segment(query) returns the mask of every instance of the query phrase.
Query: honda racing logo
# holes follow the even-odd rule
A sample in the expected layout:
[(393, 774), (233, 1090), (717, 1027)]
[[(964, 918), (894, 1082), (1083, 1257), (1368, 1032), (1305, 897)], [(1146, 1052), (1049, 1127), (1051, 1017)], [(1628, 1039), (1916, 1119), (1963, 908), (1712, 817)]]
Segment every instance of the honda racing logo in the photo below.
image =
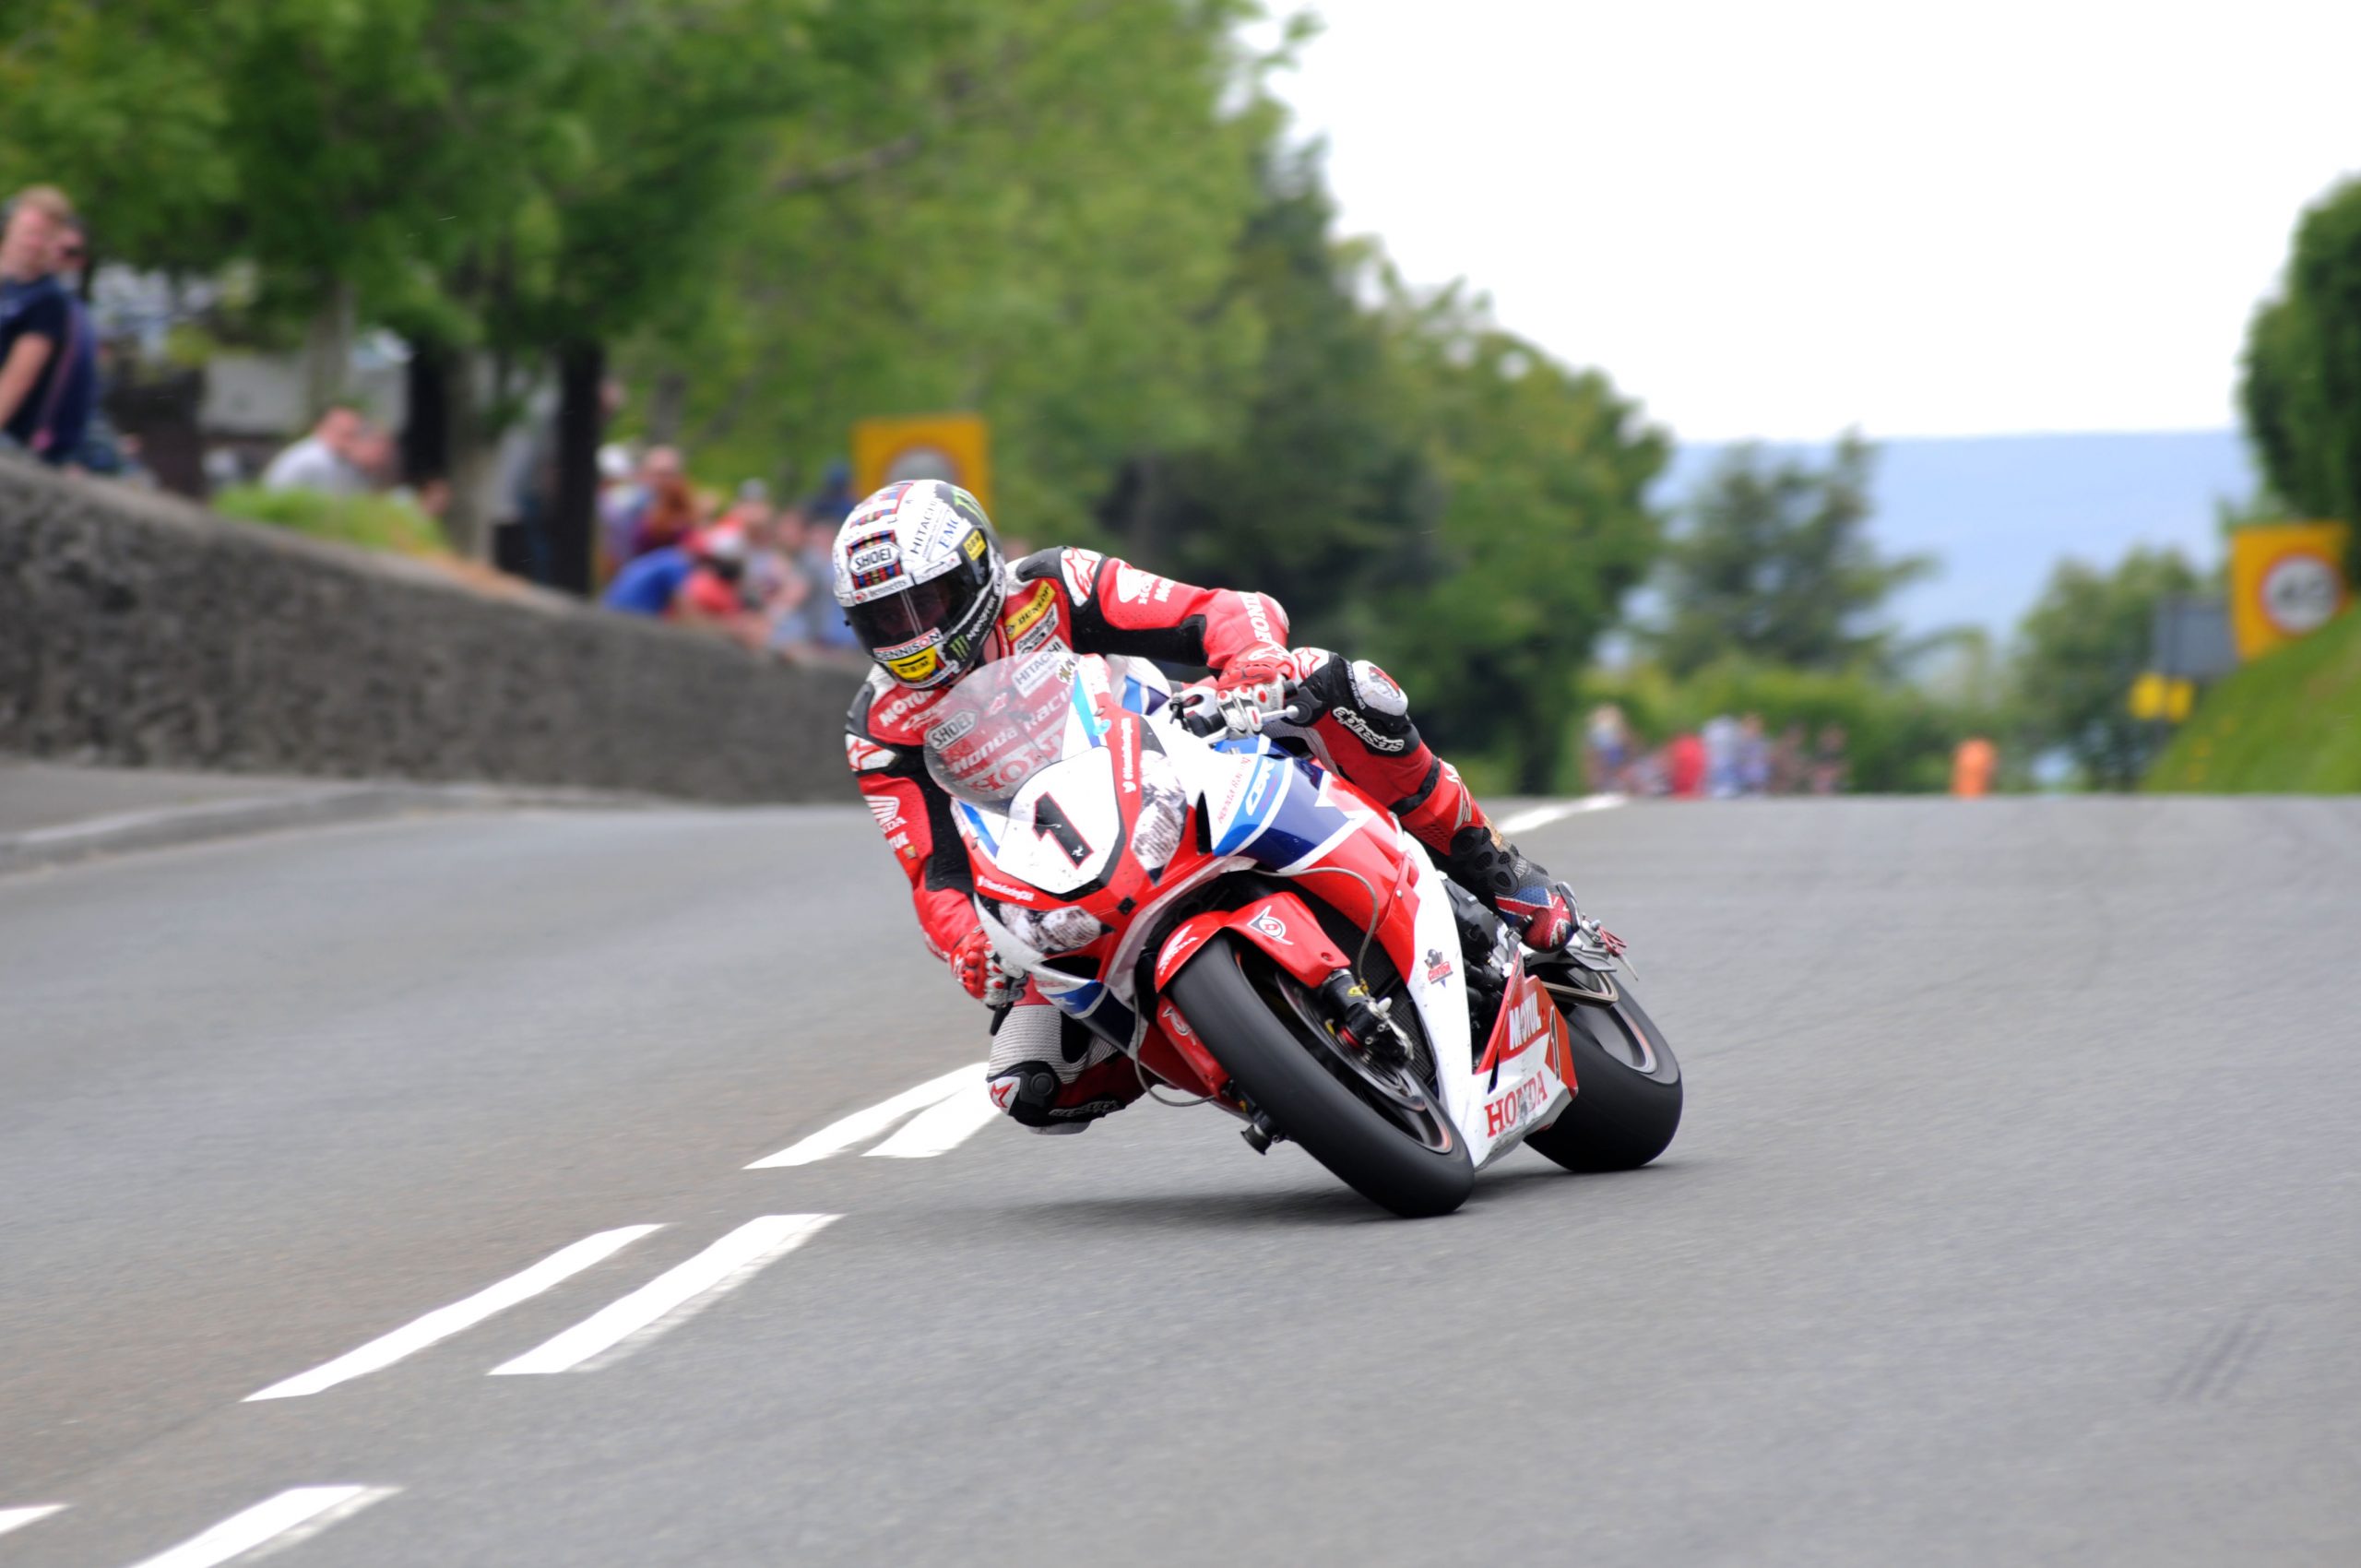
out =
[(1515, 1129), (1539, 1111), (1548, 1103), (1550, 1094), (1546, 1079), (1538, 1072), (1513, 1088), (1486, 1103), (1485, 1111), (1487, 1137), (1496, 1139)]

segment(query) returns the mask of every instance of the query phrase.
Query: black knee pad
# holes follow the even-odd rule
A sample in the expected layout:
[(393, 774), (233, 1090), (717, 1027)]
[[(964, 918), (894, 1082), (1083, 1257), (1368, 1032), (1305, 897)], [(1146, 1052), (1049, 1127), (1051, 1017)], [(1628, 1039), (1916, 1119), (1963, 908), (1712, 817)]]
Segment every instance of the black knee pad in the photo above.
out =
[(1328, 717), (1358, 737), (1372, 752), (1384, 756), (1401, 756), (1419, 744), (1419, 736), (1406, 711), (1406, 700), (1399, 686), (1374, 663), (1330, 656), (1297, 687), (1298, 695), (1314, 700)]

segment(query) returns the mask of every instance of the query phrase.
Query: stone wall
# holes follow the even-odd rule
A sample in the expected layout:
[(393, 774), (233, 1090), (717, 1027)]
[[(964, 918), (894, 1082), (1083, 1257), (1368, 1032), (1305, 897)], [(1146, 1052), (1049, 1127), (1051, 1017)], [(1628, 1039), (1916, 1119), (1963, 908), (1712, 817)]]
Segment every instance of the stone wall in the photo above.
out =
[(0, 454), (0, 750), (97, 763), (342, 777), (567, 785), (730, 802), (852, 799), (839, 736), (855, 673), (793, 669), (698, 635), (598, 611), (537, 589), (466, 582), (443, 567), (320, 543), (100, 481), (60, 476)]

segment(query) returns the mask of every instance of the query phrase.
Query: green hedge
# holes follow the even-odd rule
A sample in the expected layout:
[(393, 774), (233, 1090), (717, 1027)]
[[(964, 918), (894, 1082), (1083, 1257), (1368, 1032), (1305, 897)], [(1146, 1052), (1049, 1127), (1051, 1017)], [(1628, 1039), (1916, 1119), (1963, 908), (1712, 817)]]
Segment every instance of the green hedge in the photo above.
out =
[(449, 550), (433, 520), (408, 503), (382, 495), (338, 496), (306, 491), (269, 491), (247, 485), (216, 493), (210, 505), (219, 513), (250, 521), (281, 527), (313, 537), (362, 547), (414, 555), (448, 555)]

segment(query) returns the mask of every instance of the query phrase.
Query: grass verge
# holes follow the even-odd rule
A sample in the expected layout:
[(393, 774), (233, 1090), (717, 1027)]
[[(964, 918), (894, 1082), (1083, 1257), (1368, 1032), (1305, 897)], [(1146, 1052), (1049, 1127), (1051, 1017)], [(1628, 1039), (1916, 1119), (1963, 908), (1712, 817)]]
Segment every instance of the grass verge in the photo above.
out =
[(286, 528), (316, 539), (421, 557), (443, 557), (451, 553), (434, 522), (412, 506), (381, 495), (336, 496), (303, 491), (272, 492), (248, 485), (215, 494), (210, 505), (219, 513), (249, 521)]
[(2323, 629), (2247, 665), (2213, 687), (2150, 771), (2143, 787), (2152, 791), (2332, 793), (2361, 791), (2361, 611), (2349, 611)]

